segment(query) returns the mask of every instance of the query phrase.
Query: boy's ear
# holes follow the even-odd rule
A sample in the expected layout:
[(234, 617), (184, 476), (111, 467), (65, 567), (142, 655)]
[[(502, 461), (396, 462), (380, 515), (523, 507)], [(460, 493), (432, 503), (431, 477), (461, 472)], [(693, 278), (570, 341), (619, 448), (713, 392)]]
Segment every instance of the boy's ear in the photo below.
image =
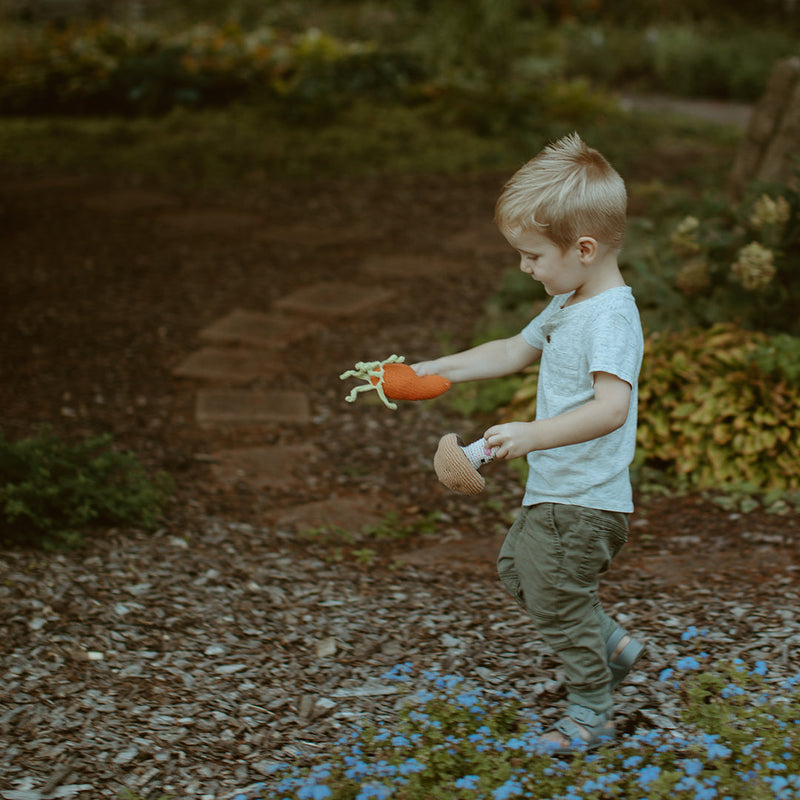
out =
[(582, 262), (586, 265), (590, 264), (595, 258), (598, 252), (598, 244), (597, 240), (589, 236), (581, 236), (578, 240), (577, 245), (579, 256)]

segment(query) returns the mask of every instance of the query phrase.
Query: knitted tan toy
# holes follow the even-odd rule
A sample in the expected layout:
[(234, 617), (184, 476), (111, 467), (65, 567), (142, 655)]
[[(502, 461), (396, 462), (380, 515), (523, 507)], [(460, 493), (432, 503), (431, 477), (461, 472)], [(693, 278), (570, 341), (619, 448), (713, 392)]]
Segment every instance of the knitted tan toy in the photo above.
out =
[(494, 449), (489, 448), (485, 440), (481, 439), (465, 446), (456, 433), (448, 433), (440, 439), (434, 458), (434, 469), (441, 483), (450, 489), (461, 494), (472, 495), (478, 494), (485, 488), (485, 479), (478, 473), (478, 468), (494, 459)]

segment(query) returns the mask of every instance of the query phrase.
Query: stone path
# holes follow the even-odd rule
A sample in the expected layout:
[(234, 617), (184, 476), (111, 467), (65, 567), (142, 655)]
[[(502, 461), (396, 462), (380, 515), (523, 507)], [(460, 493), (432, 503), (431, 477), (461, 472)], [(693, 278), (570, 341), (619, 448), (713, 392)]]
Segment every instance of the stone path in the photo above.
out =
[[(328, 282), (301, 288), (279, 299), (272, 308), (256, 311), (237, 308), (199, 331), (198, 340), (211, 343), (187, 355), (173, 370), (173, 376), (194, 381), (197, 386), (195, 412), (196, 422), (213, 436), (214, 430), (231, 426), (242, 427), (270, 424), (305, 426), (312, 422), (313, 400), (304, 392), (270, 389), (269, 384), (286, 368), (282, 353), (292, 344), (309, 337), (318, 336), (329, 320), (377, 311), (394, 296), (392, 292), (372, 286), (346, 282)], [(315, 441), (299, 439), (289, 447), (281, 445), (218, 450), (212, 454), (213, 474), (221, 483), (242, 482), (257, 490), (270, 486), (291, 489), (302, 481), (303, 459), (315, 452)], [(311, 504), (285, 510), (280, 517), (284, 525), (329, 526), (349, 527), (355, 519), (360, 525), (377, 522), (377, 516), (363, 512), (358, 500), (333, 497)], [(207, 216), (183, 215), (180, 220), (202, 225), (208, 222)], [(373, 260), (372, 268), (381, 267)]]
[[(191, 383), (195, 395), (194, 412), (195, 422), (207, 432), (211, 475), (222, 485), (244, 484), (257, 491), (267, 487), (290, 490), (309, 478), (302, 462), (317, 452), (318, 430), (306, 430), (315, 418), (314, 399), (308, 392), (273, 388), (291, 365), (291, 346), (326, 335), (342, 321), (378, 315), (397, 298), (395, 291), (381, 286), (387, 277), (415, 283), (433, 274), (452, 275), (462, 267), (465, 252), (474, 257), (508, 256), (508, 248), (491, 222), (472, 227), (442, 242), (442, 252), (429, 257), (391, 254), (366, 256), (353, 273), (363, 281), (325, 281), (302, 286), (274, 300), (269, 307), (257, 309), (235, 308), (197, 331), (197, 349), (186, 354), (171, 370), (174, 377)], [(246, 232), (273, 240), (278, 234), (258, 231), (259, 215), (210, 209), (178, 210), (168, 196), (136, 190), (129, 193), (117, 192), (91, 202), (92, 208), (129, 212), (160, 211), (156, 229), (168, 237), (225, 236)], [(386, 513), (376, 511), (373, 496), (368, 494), (325, 497), (314, 503), (282, 509), (276, 520), (283, 528), (334, 527), (359, 530), (365, 525), (377, 525)], [(228, 431), (275, 426), (294, 428), (291, 448), (284, 444), (218, 448), (216, 441)], [(290, 228), (287, 238), (313, 235), (327, 247), (351, 241), (354, 231), (312, 230)], [(354, 360), (377, 360), (391, 355), (360, 345), (353, 346)], [(342, 383), (342, 399), (351, 388)], [(398, 332), (398, 338), (407, 339), (405, 330)]]

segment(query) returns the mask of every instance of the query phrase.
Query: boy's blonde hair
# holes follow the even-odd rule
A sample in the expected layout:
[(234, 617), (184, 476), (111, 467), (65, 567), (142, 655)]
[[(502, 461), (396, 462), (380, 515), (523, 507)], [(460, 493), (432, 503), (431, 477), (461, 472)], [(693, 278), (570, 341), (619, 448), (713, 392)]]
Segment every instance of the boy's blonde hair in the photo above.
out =
[(564, 251), (582, 236), (590, 236), (616, 250), (621, 249), (626, 225), (627, 196), (624, 181), (600, 152), (587, 146), (576, 132), (549, 145), (538, 155), (518, 170), (506, 184), (496, 204), (495, 221), (502, 232), (519, 233), (533, 229), (545, 236)]

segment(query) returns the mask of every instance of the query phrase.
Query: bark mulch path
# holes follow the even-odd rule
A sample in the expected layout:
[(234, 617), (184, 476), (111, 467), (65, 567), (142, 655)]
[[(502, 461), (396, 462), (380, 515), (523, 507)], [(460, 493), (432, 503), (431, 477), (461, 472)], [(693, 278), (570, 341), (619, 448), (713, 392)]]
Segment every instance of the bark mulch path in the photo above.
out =
[[(159, 532), (97, 531), (79, 551), (52, 555), (12, 548), (0, 552), (0, 799), (9, 800), (115, 797), (125, 786), (145, 797), (226, 798), (262, 779), (275, 761), (312, 759), (357, 720), (391, 722), (399, 697), (381, 675), (400, 661), (460, 674), (484, 685), (514, 688), (544, 714), (562, 699), (556, 663), (498, 584), (492, 562), (520, 497), (519, 485), (503, 464), (487, 468), (488, 489), (476, 499), (453, 496), (436, 482), (430, 463), (439, 436), (453, 429), (467, 438), (479, 434), (489, 419), (464, 419), (444, 399), (388, 411), (372, 397), (344, 403), (349, 386), (337, 377), (356, 362), (401, 353), (414, 360), (469, 341), (475, 317), (513, 260), (487, 222), (502, 175), (257, 185), (215, 194), (119, 185), (88, 178), (11, 178), (0, 185), (0, 218), (6, 258), (0, 281), (1, 431), (10, 438), (31, 434), (43, 422), (68, 438), (109, 431), (153, 468), (168, 469), (178, 483), (176, 495)], [(699, 497), (642, 500), (632, 521), (631, 540), (603, 585), (608, 608), (650, 643), (648, 656), (619, 692), (618, 719), (621, 729), (680, 727), (678, 699), (657, 675), (698, 644), (681, 637), (690, 626), (708, 630), (701, 647), (712, 656), (766, 660), (775, 677), (798, 670), (798, 515), (730, 514)]]

